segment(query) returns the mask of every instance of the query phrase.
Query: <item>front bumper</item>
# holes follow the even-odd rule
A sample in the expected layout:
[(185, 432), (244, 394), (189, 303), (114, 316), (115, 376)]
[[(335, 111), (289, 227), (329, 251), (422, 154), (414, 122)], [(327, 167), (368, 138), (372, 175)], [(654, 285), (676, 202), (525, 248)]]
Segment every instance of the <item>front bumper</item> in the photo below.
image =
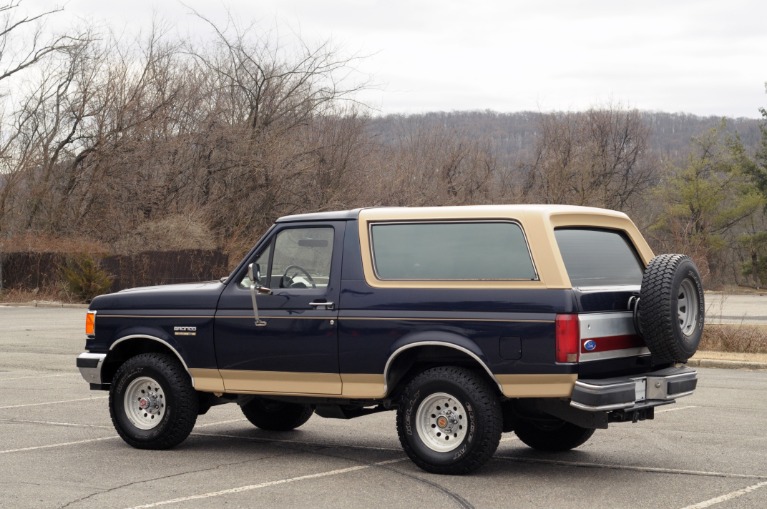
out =
[(697, 372), (691, 368), (683, 367), (671, 367), (665, 369), (636, 376), (605, 379), (595, 379), (577, 380), (573, 390), (570, 405), (581, 410), (596, 412), (620, 410), (638, 407), (650, 407), (672, 402), (677, 398), (693, 394), (697, 384)]
[(91, 386), (102, 386), (102, 381), (101, 372), (104, 361), (106, 357), (106, 354), (100, 354), (85, 352), (77, 356), (76, 364), (79, 369), (82, 376)]

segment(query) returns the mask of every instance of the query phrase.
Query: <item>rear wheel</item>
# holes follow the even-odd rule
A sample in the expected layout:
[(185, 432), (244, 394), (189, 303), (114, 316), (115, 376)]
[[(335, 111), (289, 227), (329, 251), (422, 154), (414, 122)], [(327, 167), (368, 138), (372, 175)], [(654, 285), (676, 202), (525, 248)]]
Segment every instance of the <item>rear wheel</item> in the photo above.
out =
[(110, 389), (109, 404), (112, 421), (115, 428), (124, 441), (137, 449), (167, 449), (176, 446), (188, 437), (194, 427), (198, 413), (198, 398), (188, 375), (176, 359), (167, 354), (147, 353), (130, 358), (116, 372)]
[(502, 421), (501, 407), (493, 389), (486, 380), (474, 372), (465, 368), (450, 366), (427, 369), (409, 382), (403, 392), (397, 411), (397, 430), (402, 447), (414, 463), (427, 472), (442, 474), (464, 474), (475, 470), (487, 462), (497, 448), (501, 437)]
[(702, 282), (697, 268), (692, 260), (687, 256), (678, 254), (661, 254), (652, 259), (644, 273), (638, 306), (638, 317), (641, 335), (653, 355), (660, 361), (673, 362), (686, 362), (697, 350), (702, 335), (705, 308)]
[(558, 419), (537, 420), (527, 419), (519, 419), (515, 422), (514, 430), (518, 438), (524, 443), (534, 449), (549, 452), (560, 452), (570, 450), (584, 444), (594, 433), (595, 429), (583, 428)]
[(255, 398), (240, 407), (245, 416), (252, 424), (261, 429), (273, 431), (288, 431), (297, 428), (306, 423), (313, 414), (312, 406), (294, 403), (274, 401)]

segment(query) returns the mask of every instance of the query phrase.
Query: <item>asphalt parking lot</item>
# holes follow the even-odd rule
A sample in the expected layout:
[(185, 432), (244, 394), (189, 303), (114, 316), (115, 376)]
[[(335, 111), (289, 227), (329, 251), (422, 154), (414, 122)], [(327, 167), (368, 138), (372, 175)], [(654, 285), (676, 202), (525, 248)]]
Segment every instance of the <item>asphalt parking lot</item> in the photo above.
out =
[(658, 411), (655, 421), (615, 425), (596, 433), (583, 447), (569, 453), (545, 454), (528, 449), (511, 434), (505, 435), (493, 460), (474, 476), (448, 477), (427, 474), (415, 467), (400, 450), (392, 412), (346, 421), (312, 418), (304, 427), (289, 433), (268, 433), (252, 427), (234, 405), (217, 406), (201, 418), (189, 439), (172, 451), (138, 451), (119, 440), (110, 421), (105, 392), (91, 392), (74, 367), (74, 357), (83, 349), (83, 309), (0, 307), (0, 507), (16, 508), (249, 507), (359, 507), (368, 506), (442, 508), (456, 507), (573, 508), (767, 508), (767, 371), (701, 369), (698, 392)]

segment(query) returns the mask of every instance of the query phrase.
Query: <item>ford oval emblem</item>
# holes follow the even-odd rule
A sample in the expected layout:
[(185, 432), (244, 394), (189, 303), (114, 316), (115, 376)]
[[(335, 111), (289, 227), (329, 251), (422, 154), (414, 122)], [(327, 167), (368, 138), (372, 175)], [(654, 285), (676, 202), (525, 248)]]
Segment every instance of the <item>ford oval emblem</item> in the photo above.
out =
[(583, 345), (585, 350), (590, 352), (596, 349), (597, 345), (595, 341), (593, 340), (588, 340)]

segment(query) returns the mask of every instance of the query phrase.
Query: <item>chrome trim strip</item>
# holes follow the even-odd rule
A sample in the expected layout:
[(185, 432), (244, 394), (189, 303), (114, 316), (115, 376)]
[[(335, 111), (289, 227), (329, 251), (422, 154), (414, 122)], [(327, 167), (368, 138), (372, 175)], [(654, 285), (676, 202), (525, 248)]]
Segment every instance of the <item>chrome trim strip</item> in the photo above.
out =
[(620, 311), (622, 312), (602, 313), (586, 313), (578, 315), (580, 324), (580, 336), (581, 340), (605, 337), (632, 335), (636, 334), (633, 321), (633, 314), (629, 311)]
[(585, 293), (606, 292), (604, 291), (615, 292), (619, 291), (634, 292), (639, 292), (641, 288), (641, 285), (606, 285), (600, 286), (596, 285), (594, 286), (586, 286), (576, 287), (580, 292)]
[(609, 359), (636, 356), (646, 356), (651, 354), (649, 348), (645, 347), (635, 347), (637, 348), (632, 348), (617, 350), (609, 350), (601, 352), (589, 353), (588, 352), (580, 354), (580, 362), (590, 362)]
[(622, 409), (631, 407), (635, 405), (635, 402), (626, 403), (610, 405), (606, 405), (597, 407), (590, 406), (575, 402), (571, 401), (569, 406), (583, 410), (592, 412), (597, 411), (610, 411)]
[(408, 317), (375, 317), (349, 316), (339, 315), (338, 320), (379, 321), (417, 321), (440, 322), (481, 322), (514, 323), (556, 323), (553, 320), (519, 319), (506, 319), (484, 318), (446, 318), (438, 317), (430, 318)]
[(97, 365), (94, 367), (82, 367), (78, 366), (81, 375), (85, 380), (87, 382), (91, 384), (101, 384), (101, 370), (107, 354), (98, 354), (94, 353), (84, 352), (77, 356), (78, 361), (80, 359), (97, 360)]
[[(153, 336), (140, 334), (136, 334), (123, 337), (113, 343), (110, 347), (110, 352), (119, 344), (125, 341), (133, 339), (146, 339), (159, 342), (169, 348), (176, 356), (182, 364), (187, 373), (191, 374), (187, 365), (184, 360), (175, 348), (166, 341), (160, 338)], [(192, 382), (194, 385), (194, 380), (192, 376)]]
[(495, 376), (489, 368), (476, 354), (465, 348), (451, 343), (439, 341), (422, 341), (405, 345), (394, 351), (389, 357), (386, 363), (384, 371), (384, 394), (387, 395), (389, 391), (388, 384), (388, 373), (393, 360), (400, 354), (406, 350), (421, 346), (439, 346), (451, 348), (458, 350), (468, 355), (479, 363), (496, 384), (501, 392), (503, 393), (502, 385), (498, 381)]
[(168, 318), (179, 319), (210, 319), (215, 318), (215, 316), (199, 315), (150, 315), (125, 314), (105, 314), (101, 315), (98, 315), (102, 318), (130, 318), (153, 319), (164, 319)]

